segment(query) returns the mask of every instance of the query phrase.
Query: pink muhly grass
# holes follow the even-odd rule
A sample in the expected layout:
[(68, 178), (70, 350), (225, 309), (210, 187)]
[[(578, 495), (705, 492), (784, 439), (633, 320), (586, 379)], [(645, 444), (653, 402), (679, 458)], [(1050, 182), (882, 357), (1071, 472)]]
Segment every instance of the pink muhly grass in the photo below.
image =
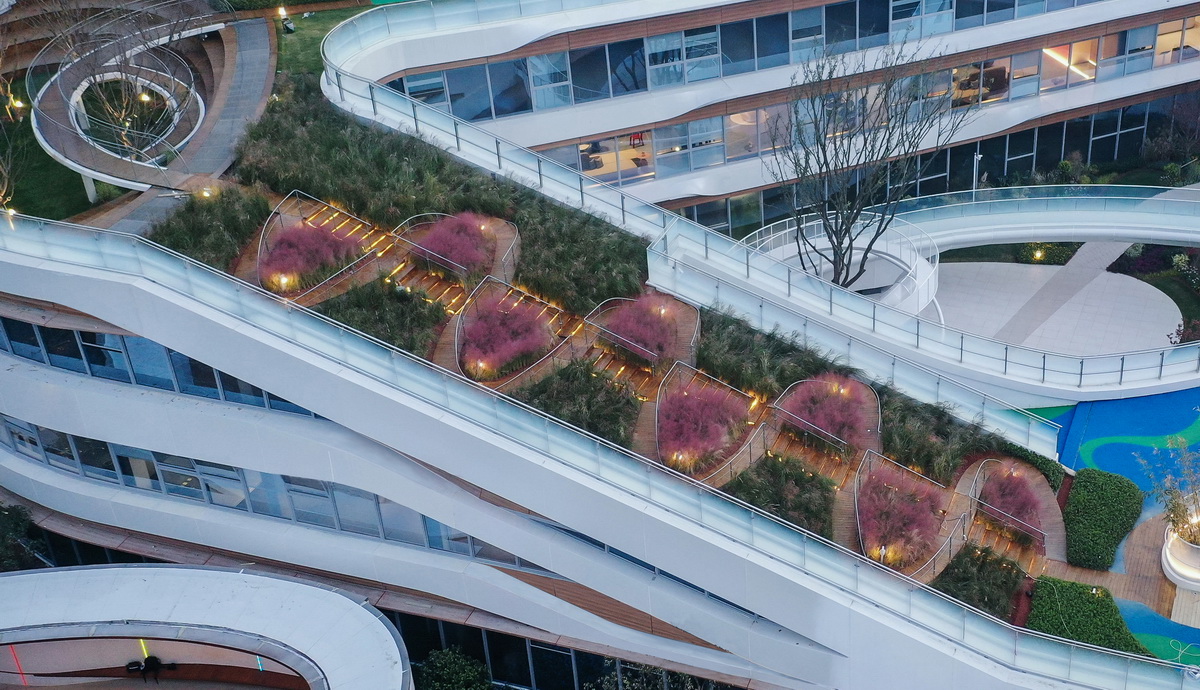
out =
[(674, 331), (674, 312), (669, 306), (670, 299), (663, 296), (646, 294), (631, 302), (623, 302), (615, 308), (605, 328), (653, 354), (649, 356), (636, 348), (630, 350), (641, 359), (655, 359), (665, 353)]
[(658, 409), (658, 446), (661, 459), (670, 466), (681, 471), (689, 471), (703, 464), (732, 440), (736, 432), (736, 423), (747, 418), (750, 401), (734, 391), (718, 386), (702, 387), (696, 384), (690, 384), (667, 395), (660, 401)]
[(462, 361), (467, 372), (478, 380), (494, 379), (506, 375), (513, 364), (520, 366), (524, 361), (542, 354), (551, 347), (553, 338), (546, 320), (542, 319), (543, 304), (529, 299), (515, 305), (516, 296), (483, 296), (464, 315), (467, 319), (463, 326)]
[(277, 233), (260, 265), (260, 272), (265, 280), (277, 280), (276, 276), (284, 275), (297, 280), (301, 279), (307, 274), (345, 262), (361, 251), (359, 243), (353, 238), (337, 237), (327, 229), (298, 224), (286, 228)]
[[(860, 534), (866, 554), (890, 566), (899, 567), (918, 563), (926, 559), (933, 548), (940, 528), (940, 519), (936, 513), (942, 508), (942, 497), (938, 489), (885, 465), (870, 473), (860, 486), (857, 500)], [(886, 552), (881, 552), (881, 547), (886, 547)]]
[(463, 213), (452, 217), (444, 217), (434, 222), (425, 236), (418, 244), (422, 251), (418, 250), (418, 254), (429, 260), (437, 261), (440, 257), (451, 261), (466, 269), (468, 273), (474, 274), (482, 272), (491, 267), (495, 248), (495, 238), (484, 230), (490, 219), (482, 215), (471, 213)]
[[(852, 447), (861, 449), (865, 444), (867, 425), (865, 407), (873, 402), (867, 400), (860, 384), (840, 375), (829, 373), (797, 385), (780, 404), (781, 409), (844, 441)], [(793, 424), (801, 431), (808, 431), (805, 424)]]
[[(1010, 525), (1012, 521), (997, 513), (997, 510), (1033, 527), (1040, 528), (1040, 519), (1038, 513), (1041, 503), (1030, 481), (1028, 473), (1013, 462), (1005, 462), (987, 478), (978, 497), (988, 506), (981, 506), (984, 513), (1003, 524)], [(1020, 529), (1024, 527), (1018, 523), (1012, 526)]]

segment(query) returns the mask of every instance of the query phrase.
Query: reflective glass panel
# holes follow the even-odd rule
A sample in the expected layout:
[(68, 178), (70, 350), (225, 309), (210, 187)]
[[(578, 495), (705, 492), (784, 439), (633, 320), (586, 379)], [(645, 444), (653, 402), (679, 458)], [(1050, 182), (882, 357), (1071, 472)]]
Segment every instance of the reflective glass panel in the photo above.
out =
[(124, 341), (130, 358), (135, 380), (138, 384), (162, 389), (174, 391), (175, 387), (171, 364), (165, 347), (144, 338), (133, 336), (125, 336)]
[(526, 61), (522, 59), (511, 61), (488, 64), (494, 113), (497, 117), (530, 111), (533, 107)]
[(722, 74), (728, 76), (753, 71), (755, 67), (754, 22), (750, 20), (720, 24), (720, 39)]
[(85, 437), (73, 436), (72, 439), (86, 476), (112, 481), (118, 481), (116, 467), (107, 443)]
[(117, 444), (113, 444), (112, 448), (117, 458), (124, 484), (131, 487), (155, 491), (161, 491), (157, 469), (150, 452)]
[(609, 72), (607, 63), (606, 46), (597, 46), (573, 50), (569, 53), (573, 92), (575, 104), (584, 103), (609, 97)]
[(38, 427), (37, 432), (48, 461), (52, 465), (75, 472), (79, 471), (67, 434), (42, 427)]
[(1042, 92), (1057, 90), (1066, 87), (1069, 62), (1070, 45), (1064, 45), (1042, 50), (1041, 83)]
[(279, 475), (264, 473), (245, 469), (243, 473), (248, 489), (251, 509), (254, 513), (267, 515), (287, 519), (292, 519), (291, 503), (288, 499), (286, 486)]
[(73, 331), (42, 326), (39, 328), (42, 338), (51, 365), (81, 373), (87, 373), (80, 348)]
[(13, 353), (25, 358), (40, 362), (45, 362), (41, 345), (38, 340), (34, 325), (10, 319), (6, 317), (0, 317), (0, 323), (6, 332), (7, 338), (10, 343)]
[(218, 372), (225, 400), (236, 403), (264, 407), (266, 403), (261, 389), (224, 372)]
[(835, 52), (840, 52), (855, 49), (857, 37), (857, 2), (852, 1), (825, 5), (825, 31), (826, 45)]
[(427, 104), (437, 104), (446, 102), (446, 94), (442, 72), (438, 71), (419, 75), (411, 75), (405, 78), (405, 82), (409, 95), (413, 98)]
[(787, 14), (777, 14), (771, 16), (755, 18), (755, 26), (757, 69), (764, 69), (789, 64), (789, 19)]
[(211, 502), (216, 505), (246, 511), (247, 505), (244, 487), (240, 480), (211, 476), (204, 476), (203, 480)]
[(215, 369), (178, 352), (169, 351), (171, 361), (176, 378), (179, 383), (181, 392), (188, 394), (217, 399), (220, 398)]
[(425, 528), (420, 514), (407, 507), (389, 500), (381, 496), (377, 496), (382, 522), (384, 538), (395, 541), (422, 546), (426, 546)]
[(380, 533), (379, 519), (374, 495), (370, 493), (348, 486), (332, 483), (333, 496), (338, 516), (340, 529), (345, 531), (378, 537)]
[(455, 116), (468, 121), (492, 119), (491, 100), (488, 87), (487, 71), (484, 64), (445, 71), (445, 75), (451, 110)]
[(641, 38), (608, 44), (608, 59), (612, 96), (645, 91), (648, 87), (646, 65), (645, 42)]
[(129, 383), (131, 380), (125, 355), (121, 347), (121, 336), (99, 333), (79, 332), (79, 337), (83, 344), (83, 352), (91, 375), (98, 377)]

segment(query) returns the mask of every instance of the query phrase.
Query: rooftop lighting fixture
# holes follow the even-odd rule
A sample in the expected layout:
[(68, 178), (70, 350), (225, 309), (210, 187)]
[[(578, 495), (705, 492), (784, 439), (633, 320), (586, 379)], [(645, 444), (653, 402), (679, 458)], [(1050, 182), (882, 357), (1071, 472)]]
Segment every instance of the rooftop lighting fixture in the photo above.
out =
[(148, 102), (152, 99), (149, 93), (144, 92), (139, 95), (139, 99), (143, 102)]
[(281, 5), (278, 9), (278, 14), (281, 19), (287, 19), (288, 15), (286, 8)]

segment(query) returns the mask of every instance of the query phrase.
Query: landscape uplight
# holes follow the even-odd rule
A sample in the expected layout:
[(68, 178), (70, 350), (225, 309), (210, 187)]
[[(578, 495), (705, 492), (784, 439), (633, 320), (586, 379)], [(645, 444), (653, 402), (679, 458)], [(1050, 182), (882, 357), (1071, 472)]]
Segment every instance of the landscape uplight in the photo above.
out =
[(288, 16), (287, 9), (283, 6), (278, 7), (278, 14), (281, 19), (286, 19)]
[(148, 102), (151, 100), (151, 96), (147, 92), (143, 92), (139, 95), (139, 99), (143, 102)]

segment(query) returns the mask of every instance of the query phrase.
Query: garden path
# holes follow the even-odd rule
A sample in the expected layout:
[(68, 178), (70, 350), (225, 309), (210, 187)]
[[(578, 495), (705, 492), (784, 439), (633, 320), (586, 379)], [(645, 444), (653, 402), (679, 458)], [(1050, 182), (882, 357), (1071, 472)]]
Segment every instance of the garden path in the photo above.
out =
[(1116, 597), (1143, 603), (1161, 615), (1170, 617), (1175, 600), (1176, 586), (1163, 575), (1161, 564), (1161, 550), (1164, 542), (1165, 526), (1161, 516), (1156, 516), (1135, 527), (1125, 542), (1124, 553), (1125, 572), (1097, 571), (1070, 565), (1062, 561), (1048, 560), (1044, 574), (1054, 577), (1105, 587)]

